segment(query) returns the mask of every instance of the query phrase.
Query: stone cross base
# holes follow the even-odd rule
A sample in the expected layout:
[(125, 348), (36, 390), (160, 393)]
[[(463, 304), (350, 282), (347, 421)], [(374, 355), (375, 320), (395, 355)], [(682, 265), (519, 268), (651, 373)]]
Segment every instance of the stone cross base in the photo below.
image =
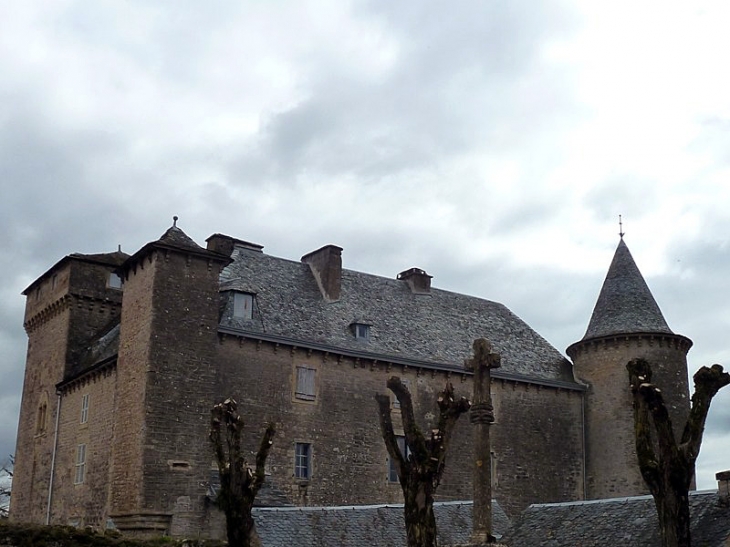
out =
[(509, 547), (508, 545), (501, 543), (464, 543), (466, 544), (447, 545), (442, 547)]

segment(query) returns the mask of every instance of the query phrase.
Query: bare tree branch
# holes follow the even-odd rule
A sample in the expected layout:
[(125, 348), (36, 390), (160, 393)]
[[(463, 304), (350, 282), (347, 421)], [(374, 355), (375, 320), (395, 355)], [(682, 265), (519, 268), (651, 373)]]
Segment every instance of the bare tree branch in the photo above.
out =
[(433, 510), (433, 496), (442, 476), (445, 466), (445, 457), (453, 429), (459, 416), (468, 410), (470, 406), (469, 401), (463, 397), (455, 402), (453, 392), (453, 387), (449, 382), (438, 397), (439, 416), (437, 428), (432, 430), (426, 440), (415, 422), (412, 399), (409, 391), (398, 377), (391, 377), (387, 382), (387, 387), (391, 389), (400, 403), (401, 414), (407, 445), (411, 454), (407, 458), (400, 451), (393, 428), (390, 399), (387, 395), (381, 394), (375, 396), (378, 405), (381, 429), (387, 450), (394, 463), (404, 495), (404, 512), (408, 547), (436, 547), (436, 525)]
[[(695, 470), (695, 464), (700, 448), (706, 420), (712, 398), (721, 388), (730, 383), (730, 377), (719, 364), (709, 368), (704, 366), (694, 375), (695, 387), (690, 411), (680, 442), (676, 441), (670, 418), (660, 390), (652, 382), (651, 366), (644, 359), (635, 359), (626, 364), (633, 398), (636, 449), (640, 471), (654, 498), (659, 520), (663, 547), (690, 547), (690, 522), (688, 493)], [(649, 415), (652, 419), (656, 442), (652, 437), (652, 428), (649, 422)]]

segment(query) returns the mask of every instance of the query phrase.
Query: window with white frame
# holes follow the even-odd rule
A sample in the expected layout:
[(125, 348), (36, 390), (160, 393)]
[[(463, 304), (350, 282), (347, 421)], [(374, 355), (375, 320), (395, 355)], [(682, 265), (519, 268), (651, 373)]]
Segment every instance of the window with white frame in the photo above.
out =
[(75, 468), (75, 475), (74, 484), (80, 484), (84, 483), (85, 477), (86, 455), (86, 444), (79, 444), (77, 447), (76, 461)]
[(296, 367), (296, 377), (295, 398), (297, 399), (309, 401), (314, 401), (316, 396), (316, 369), (308, 366), (301, 365)]
[(239, 292), (234, 292), (233, 303), (233, 317), (237, 319), (252, 319), (253, 295), (249, 293)]
[(88, 419), (89, 405), (89, 393), (82, 395), (81, 404), (80, 423), (83, 424), (87, 423)]
[[(400, 452), (404, 459), (408, 460), (407, 459), (410, 454), (410, 449), (406, 446), (405, 436), (401, 435), (397, 435), (396, 439)], [(388, 482), (399, 482), (399, 479), (395, 464), (393, 459), (389, 457)]]
[(295, 461), (294, 470), (295, 478), (306, 480), (311, 478), (311, 443), (295, 443)]

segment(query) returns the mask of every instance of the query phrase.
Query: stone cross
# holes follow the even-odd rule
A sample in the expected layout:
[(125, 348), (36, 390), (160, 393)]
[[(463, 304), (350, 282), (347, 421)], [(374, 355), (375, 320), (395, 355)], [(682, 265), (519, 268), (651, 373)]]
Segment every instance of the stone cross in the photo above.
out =
[(487, 544), (495, 541), (492, 532), (492, 506), (490, 432), (489, 427), (495, 420), (491, 396), (491, 369), (500, 367), (501, 358), (499, 354), (491, 352), (492, 346), (485, 338), (475, 339), (473, 346), (474, 358), (469, 360), (465, 361), (466, 368), (473, 371), (473, 398), (470, 413), (470, 422), (475, 426), (474, 433), (474, 451), (475, 463), (473, 481), (474, 494), (473, 511), (473, 528), (471, 542), (475, 544)]

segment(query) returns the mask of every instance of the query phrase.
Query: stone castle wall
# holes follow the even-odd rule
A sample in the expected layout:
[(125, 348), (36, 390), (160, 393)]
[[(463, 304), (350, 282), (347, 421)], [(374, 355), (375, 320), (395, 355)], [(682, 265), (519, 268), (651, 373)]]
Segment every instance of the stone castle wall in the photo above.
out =
[(670, 335), (635, 335), (587, 341), (576, 348), (574, 357), (576, 375), (589, 385), (586, 401), (586, 468), (587, 499), (596, 499), (631, 496), (648, 493), (638, 467), (633, 426), (633, 412), (628, 375), (625, 366), (632, 358), (646, 358), (652, 366), (654, 374), (653, 380), (662, 391), (668, 406), (676, 434), (681, 432), (689, 412), (689, 402), (686, 355), (690, 343), (683, 337)]

